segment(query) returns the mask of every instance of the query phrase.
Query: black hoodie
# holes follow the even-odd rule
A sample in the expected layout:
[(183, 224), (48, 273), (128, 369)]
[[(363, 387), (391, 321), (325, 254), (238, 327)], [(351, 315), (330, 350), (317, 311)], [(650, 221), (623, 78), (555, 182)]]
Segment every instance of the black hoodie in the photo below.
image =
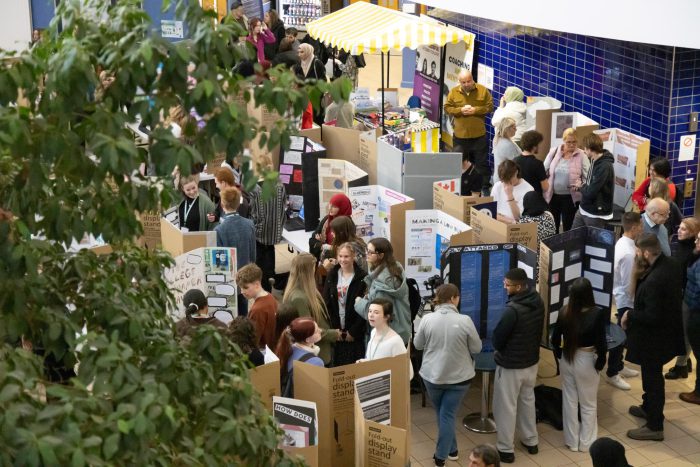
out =
[(509, 369), (520, 369), (527, 368), (538, 363), (539, 359), (539, 350), (544, 324), (544, 305), (540, 296), (533, 287), (529, 287), (525, 290), (510, 296), (500, 320), (493, 333), (493, 345), (495, 349), (495, 361), (499, 366)]
[(591, 162), (591, 166), (586, 180), (580, 191), (582, 195), (580, 206), (586, 213), (597, 216), (604, 216), (612, 214), (613, 210), (613, 195), (615, 179), (615, 175), (613, 165), (615, 160), (609, 151), (604, 150), (603, 154), (597, 159)]

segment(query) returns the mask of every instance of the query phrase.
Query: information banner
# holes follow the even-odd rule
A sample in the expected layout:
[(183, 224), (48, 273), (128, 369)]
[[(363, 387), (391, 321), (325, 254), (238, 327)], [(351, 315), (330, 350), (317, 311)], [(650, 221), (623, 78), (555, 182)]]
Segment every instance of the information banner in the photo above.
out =
[[(458, 76), (462, 70), (472, 71), (474, 56), (474, 42), (475, 37), (472, 33), (472, 38), (468, 44), (462, 40), (456, 44), (449, 43), (445, 45), (446, 52), (445, 56), (446, 58), (444, 66), (443, 81), (441, 88), (443, 105), (447, 99), (447, 95), (451, 89), (459, 85)], [(448, 146), (452, 147), (453, 127), (453, 117), (448, 116), (446, 112), (443, 112), (441, 124), (441, 131), (442, 139)]]
[(416, 49), (416, 68), (415, 72), (413, 94), (421, 99), (422, 108), (426, 111), (426, 117), (430, 120), (435, 122), (439, 121), (440, 111), (440, 86), (441, 54), (440, 47), (434, 45), (430, 46), (421, 46)]

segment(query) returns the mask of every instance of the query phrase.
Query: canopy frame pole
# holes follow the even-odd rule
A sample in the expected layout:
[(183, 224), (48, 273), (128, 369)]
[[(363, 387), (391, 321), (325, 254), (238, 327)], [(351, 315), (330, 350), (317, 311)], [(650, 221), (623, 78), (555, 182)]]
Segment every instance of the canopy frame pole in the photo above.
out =
[(383, 134), (386, 133), (385, 128), (385, 91), (384, 68), (384, 53), (382, 50), (381, 55), (381, 122), (382, 130)]
[(387, 53), (387, 72), (386, 87), (389, 88), (390, 86), (389, 82), (390, 80), (390, 49)]

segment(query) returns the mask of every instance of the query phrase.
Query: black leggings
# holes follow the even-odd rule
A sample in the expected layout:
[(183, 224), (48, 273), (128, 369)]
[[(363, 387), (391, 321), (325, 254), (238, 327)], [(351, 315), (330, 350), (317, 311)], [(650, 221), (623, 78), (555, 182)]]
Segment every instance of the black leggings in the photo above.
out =
[(553, 194), (549, 206), (554, 218), (556, 231), (559, 232), (560, 222), (563, 222), (563, 227), (562, 232), (570, 230), (578, 207), (573, 201), (571, 195), (561, 195)]

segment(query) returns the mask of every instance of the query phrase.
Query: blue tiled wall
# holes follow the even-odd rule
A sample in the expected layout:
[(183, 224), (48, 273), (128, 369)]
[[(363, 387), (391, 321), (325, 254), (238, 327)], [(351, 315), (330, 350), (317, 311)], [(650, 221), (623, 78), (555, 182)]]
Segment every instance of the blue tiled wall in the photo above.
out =
[[(678, 142), (681, 134), (687, 134), (690, 111), (700, 111), (700, 51), (598, 38), (561, 32), (538, 30), (434, 9), (430, 14), (476, 34), (478, 63), (494, 68), (493, 103), (497, 103), (506, 87), (512, 85), (520, 87), (526, 95), (555, 97), (563, 103), (563, 110), (581, 112), (599, 123), (602, 128), (620, 128), (651, 139), (651, 156), (664, 156), (669, 158), (673, 167), (673, 180), (679, 184), (687, 177), (696, 178), (698, 161), (678, 162)], [(693, 215), (695, 192), (682, 206), (685, 215)]]

